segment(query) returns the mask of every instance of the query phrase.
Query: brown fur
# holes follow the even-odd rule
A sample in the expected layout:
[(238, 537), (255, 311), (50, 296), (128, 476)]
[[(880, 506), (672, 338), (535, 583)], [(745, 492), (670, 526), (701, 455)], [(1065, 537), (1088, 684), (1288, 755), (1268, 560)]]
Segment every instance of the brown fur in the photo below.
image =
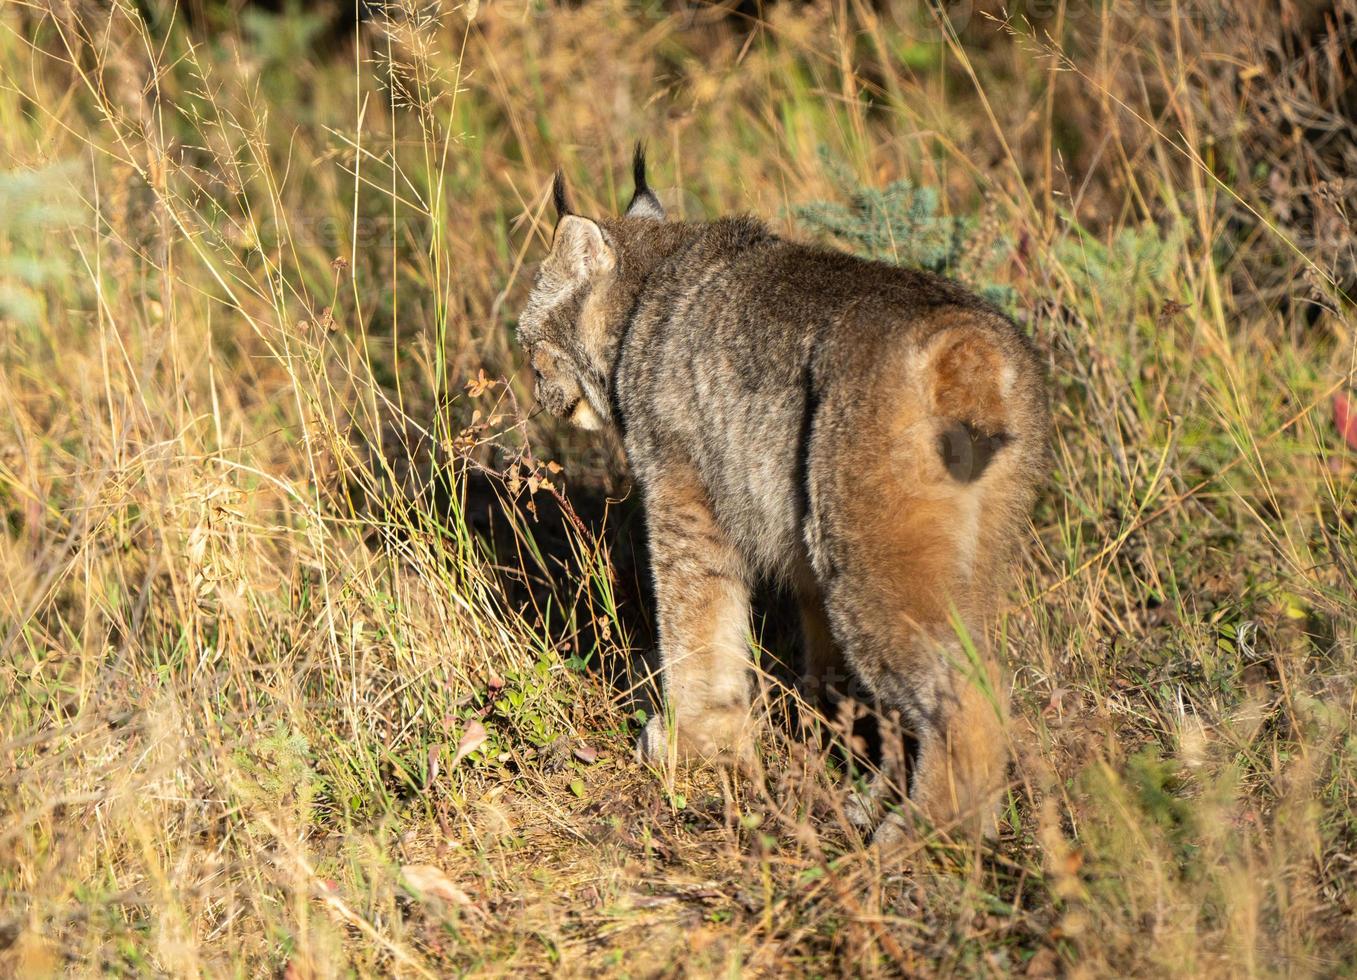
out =
[[(647, 513), (653, 560), (667, 569), (663, 587), (657, 590), (661, 648), (665, 651), (663, 672), (672, 712), (671, 723), (686, 734), (683, 744), (684, 753), (729, 761), (732, 753), (748, 749), (748, 577), (743, 559), (713, 515), (711, 505), (694, 472), (675, 470), (664, 483), (647, 490)], [(656, 756), (664, 750), (658, 743), (649, 749)]]
[(538, 399), (559, 416), (598, 421), (619, 431), (645, 500), (654, 566), (667, 711), (652, 719), (640, 741), (642, 755), (740, 759), (749, 747), (748, 596), (758, 576), (780, 577), (797, 592), (806, 640), (806, 693), (823, 698), (844, 683), (844, 663), (869, 694), (913, 731), (920, 746), (910, 797), (937, 824), (991, 830), (1006, 760), (1002, 676), (988, 641), (992, 618), (1046, 462), (1046, 387), (1035, 352), (1013, 323), (960, 286), (936, 277), (783, 241), (749, 218), (688, 225), (664, 221), (638, 163), (639, 189), (627, 217), (602, 222), (566, 215), (520, 322), (520, 337), (537, 372)]

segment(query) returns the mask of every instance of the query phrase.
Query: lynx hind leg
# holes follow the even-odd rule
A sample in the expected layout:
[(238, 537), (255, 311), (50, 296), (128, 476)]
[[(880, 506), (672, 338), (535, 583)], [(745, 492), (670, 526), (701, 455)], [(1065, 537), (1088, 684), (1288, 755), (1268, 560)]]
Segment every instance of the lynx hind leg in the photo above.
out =
[(646, 482), (647, 518), (657, 603), (664, 709), (651, 718), (640, 738), (638, 754), (648, 762), (702, 759), (726, 763), (744, 761), (751, 751), (749, 620), (749, 587), (746, 567), (726, 534), (716, 522), (710, 503), (694, 472), (686, 469), (667, 469)]
[(848, 693), (851, 679), (843, 655), (836, 644), (820, 590), (812, 583), (803, 582), (797, 584), (796, 593), (802, 636), (802, 659), (800, 675), (800, 694), (810, 707), (831, 718), (834, 705), (838, 699)]
[[(897, 710), (919, 745), (909, 796), (930, 822), (954, 834), (992, 833), (1006, 770), (1005, 694), (984, 635), (1002, 594), (1002, 573), (1020, 535), (1042, 457), (1038, 373), (1001, 333), (951, 314), (923, 347), (895, 350), (862, 369), (873, 380), (866, 390), (843, 389), (824, 400), (811, 442), (811, 555), (825, 587), (831, 624), (849, 662), (886, 710)], [(958, 626), (970, 637), (962, 643)]]
[[(835, 589), (831, 612), (851, 662), (884, 709), (897, 711), (919, 745), (908, 792), (911, 801), (931, 824), (948, 833), (964, 837), (993, 834), (1007, 763), (1004, 692), (994, 666), (984, 653), (984, 638), (972, 629), (972, 653), (957, 639), (953, 620), (929, 601), (913, 602), (907, 597), (934, 586), (921, 568), (898, 562), (893, 568), (871, 561), (877, 576), (844, 576), (843, 588)], [(918, 534), (900, 540), (924, 551), (932, 543), (928, 535)], [(879, 803), (879, 792), (868, 794)]]
[(909, 798), (939, 827), (962, 837), (995, 835), (1007, 760), (1004, 701), (991, 670), (980, 673), (964, 666), (948, 670), (945, 689), (938, 693), (936, 718), (920, 727), (919, 755)]
[[(900, 515), (887, 526), (866, 521), (854, 503), (840, 497), (832, 540), (841, 557), (827, 594), (831, 624), (849, 662), (886, 713), (896, 712), (919, 744), (908, 795), (927, 819), (942, 830), (965, 837), (992, 833), (1007, 760), (1003, 689), (987, 654), (978, 592), (964, 573), (979, 545), (963, 504), (950, 500), (911, 500), (886, 512)], [(969, 635), (970, 649), (957, 636), (961, 622)]]

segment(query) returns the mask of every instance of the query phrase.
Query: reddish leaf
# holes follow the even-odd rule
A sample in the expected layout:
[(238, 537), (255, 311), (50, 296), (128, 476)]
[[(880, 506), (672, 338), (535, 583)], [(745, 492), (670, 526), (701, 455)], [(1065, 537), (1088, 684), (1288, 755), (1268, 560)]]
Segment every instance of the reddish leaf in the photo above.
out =
[(461, 889), (452, 883), (442, 871), (433, 865), (423, 864), (401, 866), (401, 875), (406, 885), (422, 898), (431, 898), (455, 905), (466, 906), (472, 903), (471, 898)]
[(1065, 697), (1071, 693), (1070, 689), (1060, 686), (1056, 686), (1052, 688), (1047, 704), (1042, 713), (1047, 716), (1055, 715), (1063, 717), (1063, 702)]
[(486, 741), (487, 732), (483, 724), (473, 720), (468, 724), (460, 741), (451, 765), (455, 766), (466, 756), (477, 749)]
[(581, 743), (574, 748), (574, 756), (581, 762), (585, 764), (592, 764), (598, 759), (598, 752), (594, 747)]
[(1352, 450), (1357, 451), (1357, 401), (1348, 392), (1338, 392), (1333, 395), (1332, 402), (1335, 424), (1338, 431)]

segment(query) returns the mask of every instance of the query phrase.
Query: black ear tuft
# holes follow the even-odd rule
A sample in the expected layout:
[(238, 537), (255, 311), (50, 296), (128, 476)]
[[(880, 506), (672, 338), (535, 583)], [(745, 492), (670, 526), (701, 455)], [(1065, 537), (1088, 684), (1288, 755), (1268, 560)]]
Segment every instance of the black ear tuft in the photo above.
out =
[(655, 220), (664, 220), (665, 213), (658, 199), (648, 186), (646, 178), (646, 166), (644, 146), (639, 140), (635, 147), (633, 162), (634, 193), (624, 215), (630, 218), (643, 218)]
[(645, 193), (649, 193), (646, 177), (646, 165), (644, 144), (640, 140), (634, 146), (633, 169), (634, 196)]
[(558, 220), (567, 215), (573, 213), (569, 202), (564, 178), (562, 170), (558, 168), (554, 175), (552, 191), (554, 204)]

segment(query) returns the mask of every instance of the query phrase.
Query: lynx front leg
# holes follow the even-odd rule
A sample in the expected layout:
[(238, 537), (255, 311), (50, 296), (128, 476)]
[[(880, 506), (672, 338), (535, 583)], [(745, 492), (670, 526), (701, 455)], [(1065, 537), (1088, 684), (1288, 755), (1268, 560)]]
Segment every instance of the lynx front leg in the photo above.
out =
[(731, 763), (744, 757), (749, 749), (750, 658), (748, 646), (749, 590), (746, 565), (723, 530), (718, 526), (705, 492), (693, 472), (668, 470), (647, 482), (647, 516), (659, 620), (660, 650), (666, 708), (651, 719), (641, 737), (638, 752), (650, 762), (669, 758), (671, 750), (680, 758), (702, 758)]

